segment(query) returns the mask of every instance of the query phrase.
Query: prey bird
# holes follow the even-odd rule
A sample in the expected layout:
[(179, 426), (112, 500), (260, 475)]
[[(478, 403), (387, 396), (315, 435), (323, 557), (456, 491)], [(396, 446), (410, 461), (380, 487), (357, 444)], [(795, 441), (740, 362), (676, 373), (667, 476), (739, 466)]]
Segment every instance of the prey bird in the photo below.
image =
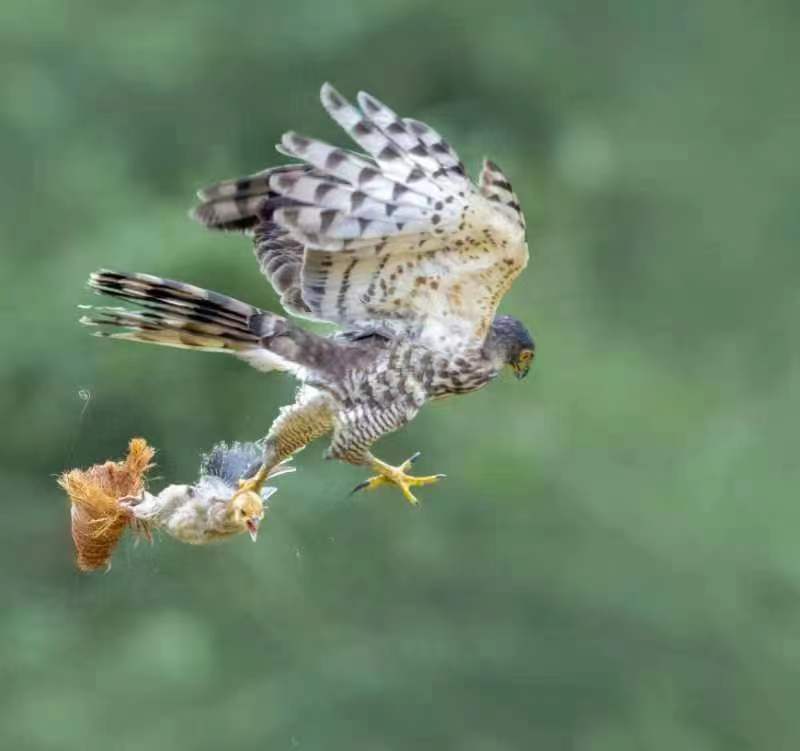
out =
[(296, 161), (202, 189), (193, 216), (210, 229), (240, 231), (253, 236), (256, 259), (289, 316), (337, 324), (341, 329), (329, 336), (316, 335), (288, 318), (206, 289), (150, 275), (100, 270), (88, 282), (95, 291), (141, 306), (139, 310), (97, 306), (81, 322), (101, 327), (97, 335), (176, 347), (230, 353), (263, 371), (287, 371), (301, 383), (294, 403), (281, 409), (265, 439), (262, 467), (241, 485), (240, 493), (258, 492), (275, 466), (316, 438), (332, 433), (328, 456), (371, 469), (375, 474), (355, 489), (396, 485), (410, 503), (418, 502), (411, 488), (436, 482), (444, 475), (416, 476), (408, 474), (413, 458), (395, 467), (374, 456), (370, 447), (382, 436), (408, 424), (427, 401), (483, 388), (508, 365), (520, 379), (527, 374), (536, 351), (531, 334), (517, 318), (495, 314), (500, 301), (528, 262), (524, 216), (508, 179), (494, 163), (485, 160), (477, 184), (470, 179), (455, 151), (434, 129), (416, 120), (401, 117), (369, 94), (359, 93), (355, 107), (327, 83), (321, 89), (322, 104), (332, 118), (365, 152), (357, 153), (288, 131), (277, 150)]
[[(229, 446), (222, 442), (215, 445), (202, 461), (199, 478), (195, 484), (171, 484), (154, 496), (144, 488), (139, 495), (120, 498), (120, 503), (132, 516), (135, 521), (143, 523), (147, 529), (155, 527), (186, 543), (201, 545), (247, 532), (255, 543), (268, 499), (278, 490), (275, 486), (264, 486), (257, 492), (246, 490), (241, 492), (241, 483), (257, 471), (262, 463), (263, 450), (257, 443), (234, 443)], [(270, 479), (286, 473), (295, 472), (295, 468), (284, 462), (273, 468), (269, 475)]]

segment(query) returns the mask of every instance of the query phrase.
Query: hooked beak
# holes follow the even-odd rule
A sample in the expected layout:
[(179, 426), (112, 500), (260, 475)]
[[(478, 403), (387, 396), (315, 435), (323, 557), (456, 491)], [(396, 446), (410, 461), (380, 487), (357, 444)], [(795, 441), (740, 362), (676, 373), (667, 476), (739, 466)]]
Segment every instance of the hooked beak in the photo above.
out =
[(515, 376), (518, 381), (524, 378), (528, 375), (530, 369), (530, 365), (522, 366), (516, 364), (512, 364), (512, 368)]
[(259, 523), (257, 520), (249, 519), (246, 522), (246, 524), (250, 537), (253, 542), (257, 541), (258, 532), (259, 528)]

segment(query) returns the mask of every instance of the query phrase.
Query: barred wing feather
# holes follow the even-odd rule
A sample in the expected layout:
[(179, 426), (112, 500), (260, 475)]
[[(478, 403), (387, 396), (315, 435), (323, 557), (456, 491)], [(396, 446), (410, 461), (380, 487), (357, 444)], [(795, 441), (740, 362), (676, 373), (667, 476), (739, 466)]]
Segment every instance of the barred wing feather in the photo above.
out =
[[(371, 95), (359, 93), (357, 108), (326, 83), (321, 90), (322, 103), (330, 115), (366, 153), (358, 154), (293, 132), (285, 133), (278, 150), (301, 162), (256, 174), (242, 181), (227, 181), (200, 194), (205, 203), (196, 211), (200, 219), (213, 226), (207, 215), (219, 215), (235, 229), (246, 223), (245, 214), (258, 223), (257, 244), (269, 249), (268, 257), (258, 255), (264, 269), (290, 312), (352, 328), (387, 329), (418, 338), (440, 349), (482, 343), (501, 297), (528, 262), (524, 217), (508, 180), (493, 163), (486, 161), (477, 184), (470, 180), (457, 154), (435, 130), (416, 120), (401, 118)], [(282, 277), (270, 271), (283, 268)]]

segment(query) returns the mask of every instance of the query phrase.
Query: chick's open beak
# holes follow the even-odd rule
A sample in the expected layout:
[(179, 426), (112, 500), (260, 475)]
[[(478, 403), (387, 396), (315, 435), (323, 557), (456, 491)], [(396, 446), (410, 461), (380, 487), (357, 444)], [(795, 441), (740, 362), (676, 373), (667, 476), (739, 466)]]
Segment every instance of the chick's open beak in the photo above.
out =
[(257, 541), (258, 532), (259, 528), (259, 521), (254, 519), (247, 519), (246, 524), (247, 528), (252, 541), (255, 542)]

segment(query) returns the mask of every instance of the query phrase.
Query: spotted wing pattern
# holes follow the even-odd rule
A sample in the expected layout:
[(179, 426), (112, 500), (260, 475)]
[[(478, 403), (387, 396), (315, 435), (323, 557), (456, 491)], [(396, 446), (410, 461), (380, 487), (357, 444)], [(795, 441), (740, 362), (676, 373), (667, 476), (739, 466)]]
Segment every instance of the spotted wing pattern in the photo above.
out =
[(292, 238), (287, 231), (273, 222), (264, 220), (260, 215), (260, 211), (269, 199), (273, 205), (280, 205), (279, 195), (269, 190), (269, 179), (273, 175), (285, 172), (309, 171), (304, 165), (288, 165), (269, 169), (246, 177), (221, 182), (198, 191), (198, 196), (202, 202), (192, 213), (193, 217), (212, 229), (243, 231), (254, 236), (254, 251), (261, 270), (280, 297), (281, 304), (289, 313), (302, 317), (313, 317), (302, 296), (302, 269), (304, 250), (303, 244)]
[(493, 163), (485, 162), (478, 185), (470, 181), (457, 154), (435, 130), (415, 120), (402, 118), (369, 94), (359, 93), (357, 108), (326, 83), (321, 92), (322, 103), (331, 116), (366, 153), (358, 154), (291, 132), (284, 135), (278, 150), (303, 163), (258, 173), (245, 181), (230, 181), (200, 195), (206, 201), (196, 213), (209, 226), (258, 220), (257, 246), (269, 260), (262, 267), (296, 312), (356, 329), (381, 327), (412, 335), (440, 348), (456, 348), (482, 342), (500, 299), (528, 261), (524, 219), (507, 178)]

